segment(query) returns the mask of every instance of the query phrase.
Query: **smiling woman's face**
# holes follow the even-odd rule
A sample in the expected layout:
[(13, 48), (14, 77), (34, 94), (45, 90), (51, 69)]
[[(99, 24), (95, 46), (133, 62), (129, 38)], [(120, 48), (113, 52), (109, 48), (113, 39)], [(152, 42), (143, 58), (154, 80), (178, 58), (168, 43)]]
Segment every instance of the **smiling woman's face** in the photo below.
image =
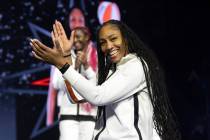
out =
[(99, 40), (100, 46), (102, 50), (102, 51), (105, 55), (109, 55), (111, 59), (112, 62), (115, 63), (119, 62), (121, 59), (123, 57), (128, 54), (127, 47), (125, 44), (123, 40), (123, 38), (119, 29), (116, 25), (108, 24), (104, 26), (103, 26), (100, 31), (99, 34)]

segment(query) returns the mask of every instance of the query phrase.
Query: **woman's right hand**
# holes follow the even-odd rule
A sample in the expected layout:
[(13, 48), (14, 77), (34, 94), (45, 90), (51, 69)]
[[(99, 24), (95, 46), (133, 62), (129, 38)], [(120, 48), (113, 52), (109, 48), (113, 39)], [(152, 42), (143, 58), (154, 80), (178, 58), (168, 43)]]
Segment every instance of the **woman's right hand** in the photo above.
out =
[(31, 44), (33, 50), (32, 52), (35, 58), (36, 58), (42, 61), (46, 62), (55, 66), (59, 69), (61, 68), (67, 63), (71, 65), (72, 64), (71, 57), (72, 56), (67, 57), (63, 57), (62, 52), (61, 46), (57, 41), (54, 43), (58, 44), (52, 48), (50, 48), (45, 45), (38, 40), (36, 39), (32, 39), (30, 43), (30, 46)]

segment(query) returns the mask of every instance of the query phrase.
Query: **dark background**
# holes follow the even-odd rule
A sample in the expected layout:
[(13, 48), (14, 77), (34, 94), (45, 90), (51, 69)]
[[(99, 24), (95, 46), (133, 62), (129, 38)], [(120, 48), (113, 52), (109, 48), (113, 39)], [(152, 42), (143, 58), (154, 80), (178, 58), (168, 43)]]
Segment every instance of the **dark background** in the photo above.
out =
[[(198, 1), (178, 0), (159, 0), (134, 0), (130, 1), (126, 0), (116, 0), (121, 12), (122, 20), (132, 28), (147, 45), (155, 51), (165, 72), (169, 95), (173, 107), (179, 121), (183, 140), (210, 140), (209, 134), (210, 130), (209, 116), (210, 110), (210, 83), (210, 67), (209, 30), (209, 2), (202, 0)], [(53, 22), (57, 19), (61, 21), (67, 30), (68, 26), (67, 18), (70, 8), (70, 3), (73, 0), (30, 0), (14, 0), (12, 1), (2, 0), (0, 6), (0, 112), (0, 139), (5, 140), (22, 140), (35, 139), (39, 140), (46, 139), (58, 139), (58, 127), (57, 123), (50, 127), (45, 127), (45, 109), (48, 86), (40, 86), (32, 85), (33, 81), (49, 77), (50, 70), (50, 66), (36, 60), (31, 56), (31, 49), (26, 38), (39, 38), (46, 44), (51, 45), (49, 38), (44, 31), (51, 31)], [(87, 26), (91, 29), (93, 40), (97, 29), (99, 25), (96, 12), (100, 0), (75, 0), (74, 6), (81, 8), (85, 11)], [(40, 31), (34, 26), (30, 27), (31, 23), (44, 29)]]

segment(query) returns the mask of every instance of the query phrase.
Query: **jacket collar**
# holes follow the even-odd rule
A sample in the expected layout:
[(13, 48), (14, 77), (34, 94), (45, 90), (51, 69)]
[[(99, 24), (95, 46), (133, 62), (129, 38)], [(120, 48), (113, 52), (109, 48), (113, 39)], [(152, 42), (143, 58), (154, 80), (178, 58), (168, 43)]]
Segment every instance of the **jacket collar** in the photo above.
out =
[(134, 53), (130, 53), (126, 55), (127, 56), (122, 57), (122, 59), (116, 64), (117, 66), (122, 65), (131, 60), (132, 59), (136, 58), (137, 57)]

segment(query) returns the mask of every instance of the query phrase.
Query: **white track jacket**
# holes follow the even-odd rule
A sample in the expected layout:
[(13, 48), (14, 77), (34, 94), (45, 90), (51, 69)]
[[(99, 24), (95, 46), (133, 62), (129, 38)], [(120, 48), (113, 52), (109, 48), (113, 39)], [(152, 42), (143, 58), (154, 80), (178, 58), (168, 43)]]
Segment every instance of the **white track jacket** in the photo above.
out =
[(76, 89), (81, 96), (94, 105), (101, 106), (101, 112), (98, 117), (96, 124), (94, 135), (94, 140), (160, 140), (158, 135), (154, 128), (153, 118), (153, 109), (150, 98), (147, 92), (147, 88), (145, 78), (145, 74), (143, 69), (142, 64), (135, 54), (129, 54), (124, 57), (117, 64), (117, 69), (112, 75), (110, 71), (109, 78), (101, 85), (96, 86), (74, 70), (74, 69), (71, 65), (68, 69), (63, 75), (64, 78), (69, 81), (74, 89)]

